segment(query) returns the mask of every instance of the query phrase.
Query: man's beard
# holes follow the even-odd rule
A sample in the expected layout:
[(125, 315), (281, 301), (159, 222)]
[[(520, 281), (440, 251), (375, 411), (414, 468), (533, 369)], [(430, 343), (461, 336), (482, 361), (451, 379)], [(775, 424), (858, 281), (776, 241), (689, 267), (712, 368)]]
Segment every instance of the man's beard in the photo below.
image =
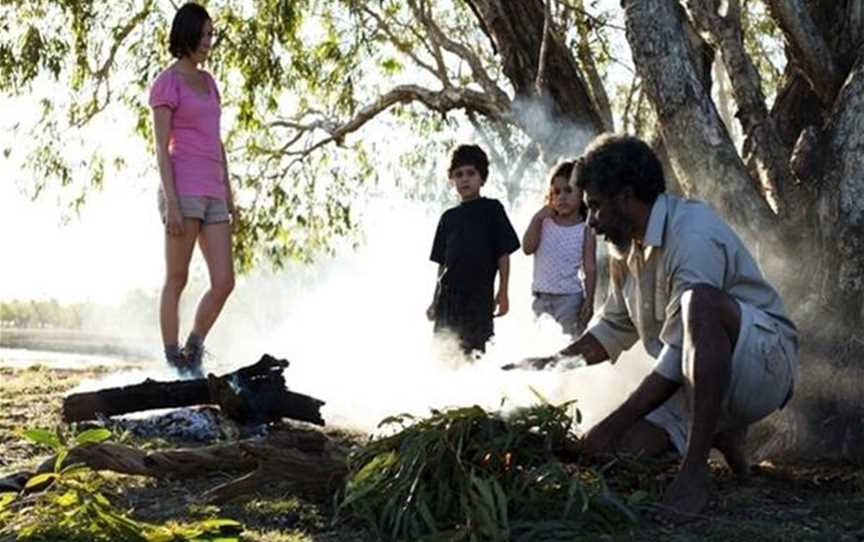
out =
[(604, 235), (610, 248), (610, 252), (614, 257), (622, 259), (626, 258), (630, 250), (633, 227), (632, 223), (622, 217), (617, 223), (614, 231), (608, 232)]

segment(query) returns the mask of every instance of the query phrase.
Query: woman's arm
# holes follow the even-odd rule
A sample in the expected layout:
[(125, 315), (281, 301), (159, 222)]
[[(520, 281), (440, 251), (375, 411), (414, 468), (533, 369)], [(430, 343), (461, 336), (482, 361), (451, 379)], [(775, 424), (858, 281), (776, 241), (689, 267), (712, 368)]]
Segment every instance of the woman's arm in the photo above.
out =
[(158, 106), (153, 109), (154, 137), (155, 141), (157, 162), (160, 175), (161, 185), (165, 201), (166, 217), (166, 230), (169, 235), (178, 236), (183, 234), (183, 219), (180, 211), (171, 162), (168, 149), (169, 145), (172, 111), (168, 106)]
[(227, 158), (224, 146), (224, 144), (220, 143), (222, 153), (224, 176), (224, 180), (226, 191), (226, 201), (229, 212), (233, 215), (235, 210), (234, 203), (233, 193), (231, 185), (227, 163)]

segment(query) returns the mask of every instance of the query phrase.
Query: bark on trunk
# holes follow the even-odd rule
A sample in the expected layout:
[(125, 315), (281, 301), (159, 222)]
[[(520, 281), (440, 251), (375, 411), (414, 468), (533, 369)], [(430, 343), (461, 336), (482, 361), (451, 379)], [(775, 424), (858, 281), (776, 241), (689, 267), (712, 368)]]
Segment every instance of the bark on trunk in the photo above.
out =
[(717, 13), (715, 3), (709, 0), (688, 0), (687, 5), (695, 25), (704, 33), (711, 36), (712, 43), (720, 50), (729, 75), (738, 108), (737, 116), (755, 159), (754, 177), (760, 178), (763, 194), (776, 213), (785, 216), (786, 208), (784, 193), (793, 182), (787, 164), (791, 148), (783, 145), (769, 116), (761, 86), (761, 79), (744, 47), (740, 21), (740, 7), (737, 0), (729, 0), (727, 15), (721, 16)]
[(796, 63), (816, 94), (826, 107), (830, 107), (842, 81), (833, 56), (820, 31), (813, 20), (804, 0), (768, 0), (768, 5), (774, 18), (783, 32), (795, 63)]
[(548, 40), (544, 63), (545, 92), (541, 104), (548, 119), (539, 119), (531, 113), (536, 105), (531, 102), (539, 97), (535, 84), (539, 68), (545, 18), (544, 3), (540, 0), (529, 0), (514, 2), (503, 0), (469, 0), (469, 4), (483, 27), (487, 30), (500, 57), (504, 72), (515, 88), (514, 111), (519, 119), (520, 126), (542, 149), (544, 162), (552, 163), (562, 156), (573, 156), (595, 135), (603, 131), (603, 123), (595, 108), (588, 88), (571, 53), (555, 31)]
[(749, 233), (752, 239), (771, 230), (774, 220), (772, 213), (757, 189), (726, 131), (708, 92), (692, 64), (680, 13), (674, 3), (663, 0), (625, 0), (626, 32), (636, 65), (658, 117), (662, 135), (673, 167), (685, 191), (690, 194), (718, 205), (736, 227)]
[[(782, 254), (783, 258), (762, 258), (762, 264), (778, 286), (801, 332), (800, 376), (791, 406), (759, 427), (782, 429), (781, 437), (759, 430), (753, 444), (760, 445), (763, 453), (864, 460), (864, 425), (859, 414), (864, 408), (864, 342), (858, 338), (864, 322), (864, 157), (864, 133), (859, 129), (864, 113), (864, 58), (860, 28), (852, 28), (845, 19), (864, 17), (860, 2), (807, 2), (807, 9), (827, 45), (843, 86), (830, 97), (831, 82), (815, 67), (809, 66), (806, 80), (797, 65), (789, 65), (768, 122), (759, 106), (761, 99), (734, 28), (724, 30), (714, 2), (688, 0), (690, 6), (704, 11), (695, 13), (704, 31), (713, 35), (731, 68), (738, 71), (735, 98), (749, 126), (767, 131), (745, 143), (745, 154), (796, 148), (790, 162), (801, 182), (789, 182), (789, 213), (782, 218), (771, 216), (723, 129), (706, 85), (702, 86), (677, 15), (677, 3), (658, 0), (625, 0), (627, 35), (644, 88), (658, 115), (664, 148), (687, 193), (712, 201), (735, 225), (747, 227), (773, 254)], [(784, 170), (790, 166), (776, 157), (773, 166)], [(774, 4), (797, 4), (791, 0)], [(823, 53), (805, 50), (808, 55)]]
[(823, 296), (829, 304), (840, 309), (845, 321), (862, 322), (864, 282), (864, 133), (861, 129), (861, 122), (864, 117), (864, 54), (862, 54), (836, 99), (835, 113), (825, 131), (828, 148), (828, 158), (826, 162), (831, 167), (825, 171), (818, 201), (818, 212), (823, 245), (826, 249), (822, 288)]

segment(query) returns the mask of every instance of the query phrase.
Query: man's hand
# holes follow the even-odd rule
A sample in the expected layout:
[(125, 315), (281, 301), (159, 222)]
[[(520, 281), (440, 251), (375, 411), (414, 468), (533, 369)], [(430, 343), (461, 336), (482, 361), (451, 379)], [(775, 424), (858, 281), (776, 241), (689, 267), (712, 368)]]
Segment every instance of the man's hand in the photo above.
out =
[(546, 368), (550, 365), (554, 365), (560, 370), (571, 370), (599, 363), (610, 358), (604, 348), (590, 332), (586, 332), (573, 343), (552, 356), (526, 358), (520, 361), (502, 366), (503, 370), (521, 369), (534, 370), (541, 370)]
[(542, 370), (551, 364), (557, 362), (560, 358), (557, 354), (556, 355), (541, 357), (533, 357), (525, 358), (517, 362), (507, 364), (501, 367), (502, 370), (511, 370), (515, 369), (530, 370)]
[(612, 453), (614, 450), (614, 442), (619, 436), (613, 427), (608, 418), (606, 418), (591, 428), (582, 440), (582, 451), (587, 455), (591, 456)]
[(496, 296), (496, 300), (497, 310), (495, 317), (500, 317), (506, 315), (509, 311), (509, 300), (508, 295), (506, 291), (500, 290)]
[(434, 321), (436, 316), (436, 309), (434, 301), (426, 310), (426, 316), (429, 321)]

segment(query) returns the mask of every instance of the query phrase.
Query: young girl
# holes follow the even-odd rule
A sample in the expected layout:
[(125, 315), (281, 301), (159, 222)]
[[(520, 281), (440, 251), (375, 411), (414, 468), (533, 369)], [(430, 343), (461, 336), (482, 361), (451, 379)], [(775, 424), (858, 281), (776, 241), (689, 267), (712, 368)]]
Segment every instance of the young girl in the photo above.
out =
[[(157, 160), (161, 179), (159, 205), (165, 229), (166, 276), (160, 302), (160, 321), (166, 361), (182, 371), (200, 376), (204, 340), (234, 286), (234, 274), (231, 241), (233, 202), (220, 130), (221, 109), (219, 93), (212, 75), (198, 68), (208, 57), (214, 33), (212, 21), (205, 9), (195, 3), (187, 3), (176, 12), (170, 32), (170, 52), (177, 60), (159, 75), (152, 86), (149, 101), (153, 115)], [(210, 288), (199, 301), (192, 330), (182, 351), (178, 343), (178, 303), (187, 280), (190, 259), (197, 241), (209, 270)]]
[(596, 237), (586, 225), (587, 211), (582, 200), (582, 192), (569, 181), (575, 167), (573, 161), (564, 161), (555, 166), (549, 177), (550, 186), (546, 204), (533, 217), (523, 237), (523, 250), (528, 255), (534, 254), (533, 290), (534, 298), (532, 306), (535, 315), (549, 314), (560, 324), (564, 333), (577, 336), (581, 333), (593, 314), (594, 292), (596, 281)]

